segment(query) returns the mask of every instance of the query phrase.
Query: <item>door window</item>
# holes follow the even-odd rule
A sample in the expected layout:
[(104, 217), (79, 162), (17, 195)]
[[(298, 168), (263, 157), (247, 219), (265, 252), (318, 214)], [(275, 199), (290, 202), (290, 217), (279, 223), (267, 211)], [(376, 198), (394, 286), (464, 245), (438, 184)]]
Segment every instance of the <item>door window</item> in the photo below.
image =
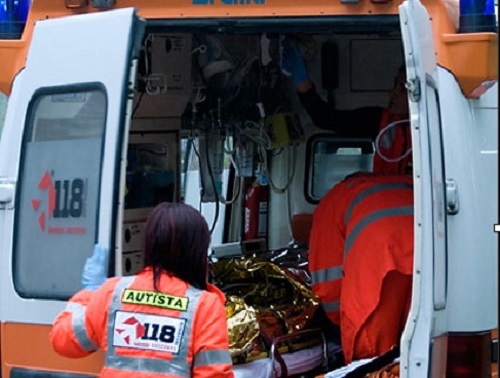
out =
[(311, 203), (318, 203), (327, 192), (348, 175), (360, 171), (372, 172), (374, 149), (371, 139), (351, 138), (344, 138), (334, 137), (330, 135), (319, 134), (312, 137), (308, 142), (307, 164), (308, 176), (308, 180), (306, 188), (306, 196)]
[(98, 215), (98, 204), (107, 101), (106, 94), (100, 86), (95, 85), (83, 88), (70, 87), (37, 91), (30, 103), (24, 137), (20, 169), (17, 202), (18, 200), (14, 240), (14, 281), (16, 290), (23, 298), (55, 298), (66, 299), (81, 288), (81, 272), (84, 261), (91, 253), (96, 239)]

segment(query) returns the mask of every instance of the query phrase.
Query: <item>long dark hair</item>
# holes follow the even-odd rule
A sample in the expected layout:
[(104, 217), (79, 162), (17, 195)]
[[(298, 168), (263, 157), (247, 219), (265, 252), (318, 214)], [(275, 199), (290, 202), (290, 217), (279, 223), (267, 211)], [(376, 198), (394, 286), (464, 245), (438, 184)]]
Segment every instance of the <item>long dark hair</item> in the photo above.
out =
[(153, 268), (154, 286), (155, 290), (159, 291), (158, 284), (162, 271), (179, 278), (198, 289), (206, 289), (208, 262), (207, 256), (210, 237), (208, 226), (205, 220), (199, 212), (191, 206), (180, 203), (169, 203), (165, 202), (158, 205), (154, 208), (147, 221), (143, 239), (143, 260), (144, 266)]

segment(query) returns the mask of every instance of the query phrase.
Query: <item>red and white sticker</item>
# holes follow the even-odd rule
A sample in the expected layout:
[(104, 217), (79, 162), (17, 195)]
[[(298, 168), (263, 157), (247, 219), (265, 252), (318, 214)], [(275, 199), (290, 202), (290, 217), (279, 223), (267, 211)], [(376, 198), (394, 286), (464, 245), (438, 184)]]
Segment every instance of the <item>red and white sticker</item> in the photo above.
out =
[(174, 353), (178, 353), (182, 340), (186, 320), (184, 319), (138, 313), (118, 311), (115, 316), (113, 342), (114, 346), (167, 352)]

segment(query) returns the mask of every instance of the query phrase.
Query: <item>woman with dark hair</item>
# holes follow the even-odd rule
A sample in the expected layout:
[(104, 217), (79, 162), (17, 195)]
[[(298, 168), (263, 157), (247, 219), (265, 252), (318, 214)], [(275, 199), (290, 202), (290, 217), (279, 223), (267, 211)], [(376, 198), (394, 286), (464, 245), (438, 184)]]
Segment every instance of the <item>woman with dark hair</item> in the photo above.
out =
[(143, 254), (144, 268), (135, 276), (106, 278), (107, 250), (97, 245), (92, 256), (88, 259), (84, 267), (82, 281), (84, 289), (71, 298), (67, 308), (56, 318), (50, 337), (53, 347), (59, 354), (73, 358), (86, 356), (100, 348), (106, 355), (100, 377), (132, 377), (136, 378), (177, 377), (234, 377), (228, 345), (227, 323), (224, 304), (226, 299), (221, 291), (207, 282), (208, 264), (207, 252), (210, 238), (207, 223), (198, 211), (188, 205), (177, 203), (162, 203), (153, 210), (146, 224), (143, 242)]
[(199, 212), (190, 206), (178, 203), (162, 203), (150, 215), (146, 227), (143, 242), (143, 257), (144, 265), (152, 267), (155, 289), (159, 290), (157, 285), (163, 272), (181, 279), (200, 290), (206, 290), (207, 286), (208, 264), (207, 254), (210, 238), (209, 230), (206, 222)]

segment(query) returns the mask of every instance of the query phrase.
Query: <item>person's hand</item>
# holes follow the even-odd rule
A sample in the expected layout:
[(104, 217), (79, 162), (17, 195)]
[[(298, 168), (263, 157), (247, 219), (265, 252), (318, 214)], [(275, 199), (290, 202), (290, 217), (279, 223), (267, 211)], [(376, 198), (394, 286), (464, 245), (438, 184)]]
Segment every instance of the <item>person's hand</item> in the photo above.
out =
[(289, 43), (284, 46), (281, 55), (281, 61), (280, 63), (282, 71), (285, 75), (290, 76), (294, 84), (298, 84), (308, 80), (309, 78), (307, 69), (306, 64), (304, 60), (298, 47), (294, 43)]
[(84, 265), (82, 273), (82, 284), (83, 288), (89, 290), (94, 291), (102, 285), (106, 281), (107, 277), (107, 258), (108, 252), (106, 248), (98, 244), (96, 244), (93, 251), (93, 255), (87, 259)]

